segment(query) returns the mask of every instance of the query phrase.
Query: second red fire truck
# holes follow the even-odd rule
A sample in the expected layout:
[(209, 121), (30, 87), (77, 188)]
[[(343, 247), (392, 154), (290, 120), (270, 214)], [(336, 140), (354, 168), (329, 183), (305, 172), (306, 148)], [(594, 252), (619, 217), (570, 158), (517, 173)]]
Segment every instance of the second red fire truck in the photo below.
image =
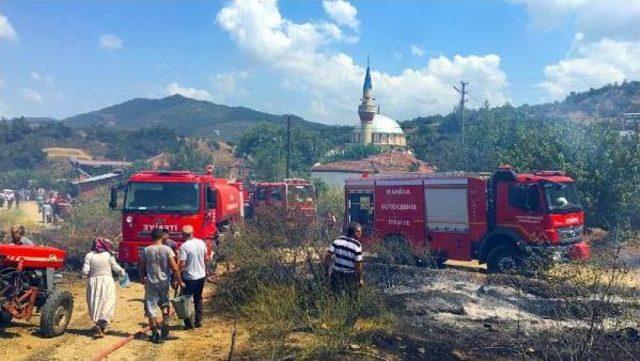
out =
[(250, 199), (248, 205), (247, 216), (252, 217), (258, 208), (266, 206), (277, 207), (282, 207), (289, 211), (301, 212), (304, 216), (314, 217), (316, 208), (315, 199), (315, 189), (312, 183), (304, 179), (296, 178), (288, 178), (281, 182), (257, 182), (252, 184), (250, 192)]
[(365, 248), (375, 242), (402, 242), (418, 257), (428, 250), (440, 263), (449, 259), (468, 261), (475, 259), (487, 264), (489, 272), (506, 272), (522, 266), (529, 260), (540, 258), (533, 255), (552, 260), (589, 258), (589, 247), (583, 240), (584, 215), (573, 180), (562, 172), (550, 171), (519, 174), (509, 167), (503, 167), (493, 174), (419, 174), (367, 176), (347, 180), (345, 190), (346, 221), (363, 224), (365, 235)]

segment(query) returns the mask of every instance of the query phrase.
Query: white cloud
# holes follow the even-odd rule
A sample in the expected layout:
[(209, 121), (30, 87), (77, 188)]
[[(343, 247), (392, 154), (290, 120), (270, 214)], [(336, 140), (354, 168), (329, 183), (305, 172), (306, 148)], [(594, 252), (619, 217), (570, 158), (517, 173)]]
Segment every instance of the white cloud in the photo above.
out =
[(394, 52), (394, 54), (393, 55), (396, 60), (401, 60), (403, 58), (403, 54), (400, 52)]
[[(337, 39), (316, 23), (295, 23), (281, 16), (276, 0), (250, 1), (232, 1), (220, 10), (217, 16), (217, 24), (230, 35), (240, 48), (254, 60), (282, 74), (286, 79), (287, 88), (307, 93), (309, 104), (287, 104), (291, 110), (324, 122), (352, 124), (357, 117), (356, 110), (360, 96), (365, 69), (344, 53), (332, 52), (328, 45), (342, 39)], [(472, 56), (456, 56), (451, 59), (442, 56), (432, 59), (421, 69), (405, 69), (399, 76), (373, 71), (373, 83), (376, 95), (384, 111), (401, 119), (436, 112), (450, 112), (458, 98), (452, 85), (461, 80), (469, 80), (474, 87), (476, 96), (498, 105), (504, 103), (503, 89), (506, 85), (506, 76), (500, 69), (500, 59), (498, 55)]]
[(341, 0), (323, 0), (323, 7), (325, 11), (333, 21), (335, 21), (337, 24), (347, 26), (353, 29), (358, 29), (359, 25), (359, 21), (357, 18), (357, 10), (352, 4), (347, 1)]
[(425, 55), (425, 49), (414, 44), (412, 44), (411, 47), (411, 54), (418, 57), (421, 57)]
[(218, 102), (225, 102), (231, 99), (235, 99), (249, 95), (249, 93), (242, 84), (242, 82), (250, 77), (250, 74), (246, 71), (232, 71), (230, 72), (224, 72), (213, 75), (211, 79), (214, 89), (212, 99)]
[(178, 94), (190, 98), (200, 100), (212, 100), (212, 96), (207, 90), (201, 89), (197, 89), (190, 87), (183, 87), (174, 82), (166, 86), (166, 92), (172, 95)]
[(637, 39), (640, 35), (640, 1), (632, 0), (507, 0), (513, 3), (524, 5), (531, 17), (533, 26), (537, 28), (550, 29), (563, 25), (569, 20), (574, 20), (577, 31), (583, 33), (587, 39), (596, 41), (605, 37), (622, 40)]
[(544, 72), (547, 80), (538, 85), (547, 91), (550, 97), (557, 100), (562, 98), (571, 91), (582, 91), (594, 87), (599, 87), (611, 82), (619, 82), (625, 79), (634, 79), (640, 77), (640, 41), (617, 41), (609, 39), (605, 39), (598, 42), (582, 44), (577, 40), (569, 57), (555, 64), (546, 66)]
[(10, 23), (7, 17), (0, 13), (0, 39), (5, 39), (11, 41), (17, 41), (18, 37), (16, 32)]
[(36, 72), (32, 71), (30, 74), (31, 79), (39, 83), (49, 84), (53, 83), (53, 77), (45, 75), (40, 74)]
[(119, 37), (115, 35), (111, 34), (102, 34), (99, 39), (100, 47), (105, 48), (103, 49), (114, 50), (121, 49), (123, 46), (123, 40)]
[(20, 94), (24, 99), (34, 103), (41, 103), (43, 100), (42, 96), (37, 92), (31, 89), (25, 89), (27, 88), (20, 90)]

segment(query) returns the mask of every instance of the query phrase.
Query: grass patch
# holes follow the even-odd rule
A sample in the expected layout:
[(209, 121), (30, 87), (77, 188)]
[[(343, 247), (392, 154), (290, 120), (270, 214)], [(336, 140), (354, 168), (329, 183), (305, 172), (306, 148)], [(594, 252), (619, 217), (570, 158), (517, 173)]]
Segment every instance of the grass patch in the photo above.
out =
[(334, 295), (331, 291), (320, 260), (331, 240), (327, 238), (320, 222), (313, 222), (301, 215), (286, 215), (281, 209), (269, 209), (257, 213), (255, 218), (247, 222), (241, 229), (237, 237), (225, 245), (228, 263), (233, 265), (233, 269), (219, 284), (214, 306), (229, 317), (245, 323), (249, 332), (249, 347), (244, 351), (247, 358), (254, 359), (277, 360), (291, 356), (297, 359), (321, 359), (334, 358), (346, 351), (350, 343), (369, 344), (374, 333), (393, 328), (394, 318), (387, 308), (384, 298), (374, 286), (361, 289), (356, 299)]

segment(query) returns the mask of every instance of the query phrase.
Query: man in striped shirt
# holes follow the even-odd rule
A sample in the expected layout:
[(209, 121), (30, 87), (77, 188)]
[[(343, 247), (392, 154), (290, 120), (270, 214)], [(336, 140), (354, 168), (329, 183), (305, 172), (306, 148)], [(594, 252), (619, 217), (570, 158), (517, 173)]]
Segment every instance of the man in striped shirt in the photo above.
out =
[(362, 237), (362, 228), (360, 224), (356, 223), (350, 223), (348, 227), (346, 236), (341, 236), (332, 242), (328, 249), (324, 260), (325, 270), (328, 275), (331, 268), (331, 276), (330, 281), (332, 290), (336, 293), (345, 293), (352, 296), (357, 294), (357, 288), (364, 286), (363, 277), (363, 264), (362, 247), (360, 241)]

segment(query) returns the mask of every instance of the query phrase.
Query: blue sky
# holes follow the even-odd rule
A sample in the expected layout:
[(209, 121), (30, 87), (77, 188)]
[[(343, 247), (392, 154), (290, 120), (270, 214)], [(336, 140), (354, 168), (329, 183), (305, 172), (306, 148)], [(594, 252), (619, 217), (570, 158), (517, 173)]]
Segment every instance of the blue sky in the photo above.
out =
[(640, 0), (387, 0), (365, 1), (356, 0), (170, 1), (166, 0), (54, 1), (7, 0), (0, 2), (0, 115), (7, 117), (20, 115), (64, 117), (109, 106), (136, 97), (161, 97), (176, 93), (225, 104), (246, 106), (273, 113), (295, 113), (315, 121), (345, 124), (355, 123), (367, 53), (372, 61), (374, 90), (383, 112), (400, 120), (452, 110), (458, 100), (452, 86), (461, 80), (470, 81), (470, 105), (477, 107), (486, 99), (496, 106), (508, 102), (516, 104), (560, 100), (569, 92), (640, 77)]

